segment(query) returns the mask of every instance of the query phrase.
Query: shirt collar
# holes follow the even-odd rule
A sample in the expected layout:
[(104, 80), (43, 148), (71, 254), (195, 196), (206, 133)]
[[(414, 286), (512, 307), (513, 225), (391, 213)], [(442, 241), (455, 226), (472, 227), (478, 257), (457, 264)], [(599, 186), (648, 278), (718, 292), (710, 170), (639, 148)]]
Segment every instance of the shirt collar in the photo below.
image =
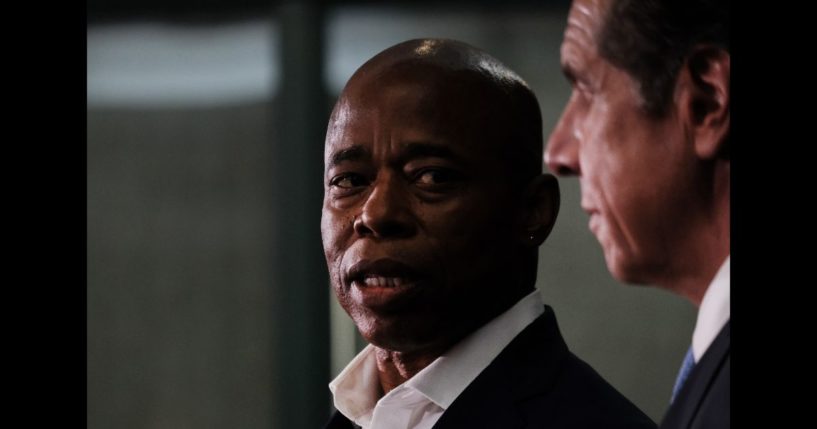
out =
[(405, 383), (418, 391), (443, 409), (447, 409), (462, 392), (499, 354), (520, 332), (544, 312), (544, 306), (539, 290), (534, 290), (509, 309), (469, 335)]
[[(368, 426), (372, 411), (376, 404), (381, 390), (377, 373), (377, 367), (374, 347), (368, 344), (341, 372), (328, 386), (333, 395), (335, 408), (348, 418), (361, 426)], [(366, 418), (365, 422), (360, 420)]]
[(705, 293), (700, 306), (692, 341), (692, 346), (695, 363), (699, 361), (730, 317), (730, 256), (727, 256)]
[[(443, 409), (447, 409), (462, 392), (520, 332), (544, 312), (544, 305), (539, 291), (536, 289), (509, 309), (466, 337), (406, 382), (404, 387), (415, 390)], [(333, 395), (335, 408), (345, 416), (356, 423), (365, 426), (370, 420), (375, 406), (380, 398), (380, 387), (377, 372), (375, 349), (372, 345), (367, 345), (341, 372), (328, 386)]]

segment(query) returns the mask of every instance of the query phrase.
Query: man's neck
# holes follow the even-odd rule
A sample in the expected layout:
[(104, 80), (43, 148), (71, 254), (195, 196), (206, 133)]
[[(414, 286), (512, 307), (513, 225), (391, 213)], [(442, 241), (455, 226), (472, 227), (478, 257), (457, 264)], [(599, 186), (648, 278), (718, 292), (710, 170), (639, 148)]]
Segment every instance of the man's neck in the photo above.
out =
[(715, 173), (711, 191), (712, 199), (695, 230), (690, 233), (684, 247), (677, 250), (674, 267), (666, 273), (665, 277), (656, 283), (673, 292), (690, 300), (696, 307), (700, 307), (701, 302), (709, 286), (722, 264), (730, 254), (730, 195), (729, 162), (721, 162)]
[(377, 366), (380, 383), (383, 394), (387, 393), (414, 376), (421, 371), (439, 357), (444, 351), (425, 350), (417, 352), (404, 352), (390, 351), (375, 346), (375, 354), (377, 362)]
[[(527, 287), (519, 288), (514, 294), (507, 290), (503, 296), (487, 296), (478, 302), (473, 302), (468, 306), (462, 307), (468, 309), (466, 314), (462, 314), (453, 318), (451, 323), (446, 324), (447, 332), (438, 332), (437, 341), (409, 351), (397, 351), (384, 349), (375, 345), (375, 353), (379, 378), (383, 394), (387, 393), (411, 378), (428, 366), (449, 349), (463, 339), (515, 305), (520, 300), (535, 290), (534, 285), (530, 283)], [(474, 306), (486, 309), (478, 314), (471, 311)]]
[(674, 278), (671, 282), (667, 282), (667, 289), (687, 299), (699, 308), (708, 288), (715, 276), (718, 270), (728, 256), (728, 251), (722, 256), (714, 256), (704, 261), (695, 269), (690, 271), (688, 275), (681, 277)]
[(416, 375), (463, 338), (500, 313), (491, 312), (469, 321), (470, 323), (450, 328), (445, 333), (441, 333), (435, 342), (407, 351), (397, 351), (384, 349), (375, 345), (375, 353), (379, 379), (383, 394), (387, 393)]

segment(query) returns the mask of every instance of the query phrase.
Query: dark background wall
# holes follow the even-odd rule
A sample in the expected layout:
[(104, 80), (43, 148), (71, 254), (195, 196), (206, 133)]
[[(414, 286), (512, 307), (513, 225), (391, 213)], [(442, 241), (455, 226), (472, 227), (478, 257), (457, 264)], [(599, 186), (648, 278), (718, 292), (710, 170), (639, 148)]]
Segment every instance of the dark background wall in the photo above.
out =
[[(89, 2), (87, 148), (88, 179), (87, 410), (89, 428), (320, 427), (330, 407), (327, 384), (361, 345), (349, 320), (332, 301), (324, 277), (314, 210), (323, 190), (308, 175), (323, 168), (318, 157), (329, 107), (343, 84), (358, 65), (383, 48), (412, 37), (455, 37), (485, 49), (513, 68), (530, 83), (540, 100), (546, 134), (551, 130), (570, 91), (559, 70), (558, 50), (568, 2), (510, 2), (500, 7), (486, 2), (387, 4), (379, 2), (316, 5), (254, 2), (129, 2), (113, 2)], [(607, 273), (601, 251), (580, 208), (577, 180), (560, 180), (563, 202), (557, 225), (541, 251), (538, 285), (548, 303), (554, 307), (569, 346), (656, 420), (664, 412), (677, 368), (690, 341), (695, 311), (689, 303), (656, 289), (618, 284)], [(308, 85), (321, 87), (316, 93), (297, 92)], [(317, 41), (308, 42), (308, 32), (318, 34)], [(320, 73), (298, 72), (298, 65)]]
[(90, 109), (88, 113), (88, 420), (90, 428), (268, 427), (272, 408), (270, 383), (272, 315), (269, 308), (273, 291), (270, 285), (271, 223), (275, 212), (270, 201), (270, 149), (266, 129), (271, 109), (266, 104), (192, 110)]

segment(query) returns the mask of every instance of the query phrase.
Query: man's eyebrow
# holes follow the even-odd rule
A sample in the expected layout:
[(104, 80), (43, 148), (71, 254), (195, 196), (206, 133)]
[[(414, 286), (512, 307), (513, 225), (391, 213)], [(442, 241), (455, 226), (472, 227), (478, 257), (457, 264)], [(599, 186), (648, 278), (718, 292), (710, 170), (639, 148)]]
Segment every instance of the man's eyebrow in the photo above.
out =
[(364, 147), (359, 145), (355, 145), (350, 147), (345, 148), (333, 153), (330, 158), (330, 165), (335, 166), (345, 161), (355, 161), (367, 159), (371, 158), (370, 152)]

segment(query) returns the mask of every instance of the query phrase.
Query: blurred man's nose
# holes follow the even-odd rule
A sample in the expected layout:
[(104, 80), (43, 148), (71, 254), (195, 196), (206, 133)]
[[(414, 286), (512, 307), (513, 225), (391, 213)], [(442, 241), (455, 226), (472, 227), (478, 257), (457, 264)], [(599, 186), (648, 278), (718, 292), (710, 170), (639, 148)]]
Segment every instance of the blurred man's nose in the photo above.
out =
[(550, 171), (554, 174), (563, 176), (568, 175), (581, 175), (579, 160), (579, 143), (580, 137), (575, 126), (573, 114), (571, 110), (571, 103), (567, 105), (560, 119), (549, 138), (544, 156), (544, 161)]

